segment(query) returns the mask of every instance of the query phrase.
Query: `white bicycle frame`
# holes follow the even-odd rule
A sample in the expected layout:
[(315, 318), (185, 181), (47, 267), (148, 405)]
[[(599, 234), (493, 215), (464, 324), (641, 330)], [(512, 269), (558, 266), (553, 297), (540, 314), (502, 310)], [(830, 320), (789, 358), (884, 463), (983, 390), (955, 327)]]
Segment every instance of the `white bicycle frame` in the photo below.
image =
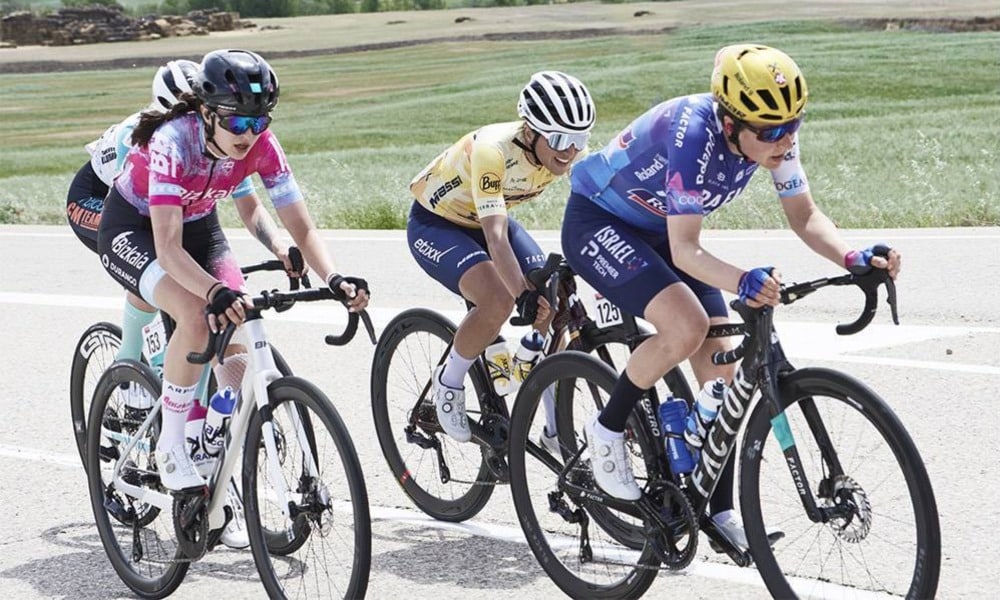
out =
[[(275, 363), (263, 326), (262, 320), (259, 316), (245, 322), (249, 361), (242, 380), (242, 385), (226, 437), (222, 456), (209, 480), (209, 487), (212, 492), (208, 510), (209, 530), (220, 529), (225, 523), (226, 494), (222, 492), (217, 483), (229, 481), (238, 464), (253, 406), (262, 411), (261, 415), (270, 415), (264, 409), (268, 404), (267, 387), (282, 376)], [(112, 480), (115, 488), (142, 503), (151, 505), (163, 510), (172, 511), (174, 497), (170, 494), (131, 484), (124, 480), (121, 473), (123, 461), (140, 442), (144, 434), (154, 423), (161, 406), (158, 400), (134, 436), (105, 429), (102, 422), (102, 435), (126, 444), (115, 465)], [(286, 519), (291, 520), (289, 504), (289, 491), (284, 484), (278, 457), (272, 420), (267, 416), (262, 425), (262, 436), (266, 452), (267, 469), (278, 505)], [(309, 442), (298, 412), (290, 407), (286, 407), (301, 448), (309, 448)], [(311, 451), (303, 454), (304, 467), (309, 475), (318, 476), (318, 469)]]

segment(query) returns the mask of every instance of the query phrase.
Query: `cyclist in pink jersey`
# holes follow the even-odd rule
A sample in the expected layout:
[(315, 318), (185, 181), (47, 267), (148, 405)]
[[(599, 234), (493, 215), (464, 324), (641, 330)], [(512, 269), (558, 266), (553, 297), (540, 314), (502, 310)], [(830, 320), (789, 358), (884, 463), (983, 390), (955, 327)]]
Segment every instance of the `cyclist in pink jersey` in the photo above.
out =
[[(131, 142), (131, 134), (141, 115), (139, 111), (108, 127), (99, 138), (85, 146), (90, 156), (75, 175), (67, 194), (67, 219), (72, 230), (85, 246), (97, 253), (98, 231), (105, 199), (115, 178), (122, 170)], [(276, 225), (256, 194), (251, 180), (247, 177), (232, 195), (237, 212), (249, 232), (284, 264), (289, 275), (297, 275), (289, 257), (289, 246), (278, 233)], [(200, 64), (189, 60), (172, 60), (157, 69), (152, 82), (151, 103), (143, 110), (167, 111), (178, 101), (181, 94), (193, 92), (191, 86)], [(116, 359), (140, 359), (143, 341), (142, 329), (153, 321), (157, 311), (134, 294), (128, 292), (122, 322), (122, 340)]]
[[(205, 55), (194, 83), (194, 94), (184, 94), (168, 113), (144, 112), (132, 135), (133, 146), (104, 206), (97, 245), (103, 266), (121, 285), (172, 316), (177, 325), (167, 348), (163, 377), (162, 426), (156, 453), (157, 467), (163, 486), (171, 491), (200, 492), (205, 484), (191, 462), (184, 440), (184, 424), (193, 399), (200, 368), (187, 362), (186, 354), (205, 347), (209, 331), (218, 331), (229, 323), (241, 324), (245, 318), (246, 301), (241, 292), (243, 279), (217, 219), (216, 202), (229, 196), (248, 175), (258, 173), (279, 216), (308, 263), (354, 311), (366, 307), (368, 300), (367, 282), (362, 278), (341, 276), (316, 229), (278, 140), (268, 129), (279, 94), (278, 77), (262, 57), (247, 50), (219, 50)], [(239, 382), (246, 359), (245, 350), (234, 346), (216, 374), (220, 387)]]

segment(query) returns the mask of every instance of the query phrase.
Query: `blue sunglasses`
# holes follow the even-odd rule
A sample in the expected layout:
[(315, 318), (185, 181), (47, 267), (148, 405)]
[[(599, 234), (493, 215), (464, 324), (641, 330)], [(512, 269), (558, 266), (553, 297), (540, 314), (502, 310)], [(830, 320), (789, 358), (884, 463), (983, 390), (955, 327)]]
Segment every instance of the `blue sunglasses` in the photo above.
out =
[(769, 143), (774, 143), (780, 140), (786, 136), (795, 134), (802, 124), (804, 115), (796, 119), (779, 125), (770, 127), (758, 128), (750, 125), (744, 122), (742, 126), (755, 134), (758, 141)]
[(255, 117), (251, 116), (233, 115), (225, 116), (215, 113), (218, 119), (219, 125), (224, 129), (236, 135), (241, 135), (250, 130), (256, 135), (263, 133), (269, 126), (272, 120), (270, 115), (257, 116)]

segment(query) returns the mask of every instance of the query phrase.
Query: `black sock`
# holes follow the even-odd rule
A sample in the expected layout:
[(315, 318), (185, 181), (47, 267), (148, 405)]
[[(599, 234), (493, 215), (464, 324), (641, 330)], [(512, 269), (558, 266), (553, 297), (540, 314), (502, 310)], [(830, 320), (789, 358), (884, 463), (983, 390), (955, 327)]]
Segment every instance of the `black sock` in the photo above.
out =
[[(735, 462), (734, 458), (731, 454), (725, 467), (720, 474), (713, 494), (710, 500), (710, 511), (712, 515), (734, 508), (734, 466)], [(732, 452), (733, 454), (739, 450), (735, 449)]]
[(630, 379), (624, 370), (618, 379), (607, 404), (598, 417), (599, 423), (610, 431), (619, 432), (624, 432), (628, 417), (634, 406), (646, 391), (636, 386)]

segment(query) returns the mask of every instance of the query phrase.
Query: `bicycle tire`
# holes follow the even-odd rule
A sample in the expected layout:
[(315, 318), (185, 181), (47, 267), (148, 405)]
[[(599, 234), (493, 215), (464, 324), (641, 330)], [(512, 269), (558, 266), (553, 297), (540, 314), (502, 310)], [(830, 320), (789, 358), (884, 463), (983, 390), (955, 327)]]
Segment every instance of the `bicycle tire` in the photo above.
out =
[[(290, 526), (278, 507), (265, 478), (269, 476), (263, 441), (264, 416), (256, 409), (249, 423), (245, 445), (243, 472), (244, 505), (253, 558), (269, 598), (285, 598), (286, 584), (294, 587), (296, 596), (310, 595), (306, 587), (320, 586), (316, 597), (362, 598), (366, 593), (371, 566), (371, 520), (363, 472), (349, 431), (332, 403), (316, 386), (300, 378), (292, 376), (275, 380), (268, 387), (268, 419), (273, 425), (286, 490), (291, 494), (296, 509)], [(295, 531), (298, 547), (292, 560), (275, 556), (265, 535), (266, 531)], [(303, 458), (307, 454), (315, 460), (321, 481), (308, 474)], [(303, 423), (302, 435), (296, 435), (295, 423), (289, 416), (308, 414), (309, 424)], [(346, 575), (330, 572), (347, 565)], [(297, 451), (290, 448), (292, 443), (299, 444)]]
[[(843, 511), (825, 523), (813, 523), (806, 514), (798, 495), (803, 493), (801, 482), (790, 476), (789, 463), (771, 432), (772, 422), (768, 403), (759, 402), (750, 417), (741, 454), (741, 503), (749, 545), (761, 576), (773, 597), (792, 597), (796, 594), (788, 578), (794, 577), (800, 591), (810, 580), (821, 586), (834, 585), (868, 588), (916, 599), (935, 597), (940, 572), (941, 544), (937, 507), (927, 472), (913, 441), (894, 412), (878, 394), (853, 377), (830, 369), (808, 368), (783, 375), (779, 383), (780, 401), (802, 463), (798, 464), (818, 505)], [(836, 461), (815, 456), (821, 452), (814, 424), (806, 421), (806, 413), (822, 419), (822, 431), (836, 455)], [(765, 524), (781, 525), (787, 536), (770, 547), (765, 534)], [(819, 492), (825, 480), (827, 489), (837, 492), (823, 497)], [(872, 574), (874, 563), (884, 561), (885, 566)], [(844, 472), (833, 474), (832, 464), (839, 464)], [(875, 434), (863, 438), (863, 430)]]
[[(102, 545), (115, 571), (126, 586), (141, 597), (151, 599), (163, 598), (173, 593), (183, 580), (190, 563), (182, 561), (182, 551), (176, 543), (172, 511), (154, 510), (138, 512), (128, 496), (114, 489), (113, 485), (105, 483), (101, 465), (108, 465), (107, 455), (102, 456), (101, 442), (115, 444), (111, 436), (102, 436), (103, 431), (120, 432), (125, 421), (124, 404), (119, 393), (123, 385), (140, 387), (153, 398), (159, 397), (161, 381), (148, 366), (133, 360), (116, 361), (98, 381), (90, 408), (89, 423), (101, 423), (103, 427), (88, 427), (87, 460), (88, 484), (92, 509)], [(136, 447), (128, 459), (134, 466), (132, 470), (138, 483), (141, 473), (152, 472), (155, 465), (152, 456), (156, 433), (155, 427), (144, 443)], [(140, 536), (143, 541), (141, 558), (135, 561), (134, 534), (131, 520), (113, 516), (110, 502), (115, 502), (124, 512), (128, 503), (134, 515), (140, 514)], [(123, 443), (119, 442), (116, 448), (122, 448)]]
[[(474, 444), (460, 444), (442, 433), (436, 436), (454, 479), (447, 483), (440, 483), (440, 472), (436, 452), (406, 441), (404, 429), (409, 423), (410, 411), (454, 335), (456, 328), (452, 322), (436, 312), (425, 309), (411, 309), (400, 314), (389, 323), (379, 340), (375, 351), (371, 376), (372, 409), (378, 440), (391, 472), (406, 494), (421, 511), (438, 520), (454, 522), (464, 521), (478, 514), (487, 503), (494, 492), (493, 478), (480, 449)], [(472, 379), (472, 389), (466, 393), (467, 410), (470, 421), (476, 418), (478, 398), (487, 393), (488, 385), (480, 370), (474, 364), (467, 377)], [(429, 439), (436, 437), (421, 430), (416, 433)]]
[(80, 458), (86, 473), (87, 463), (86, 449), (87, 435), (86, 426), (90, 403), (98, 380), (115, 359), (121, 344), (122, 332), (120, 326), (107, 322), (99, 322), (92, 325), (82, 334), (75, 347), (70, 371), (70, 407), (74, 436)]
[[(598, 389), (607, 395), (613, 388), (618, 375), (608, 365), (592, 355), (576, 351), (562, 351), (547, 357), (534, 367), (522, 386), (512, 414), (509, 456), (512, 494), (518, 521), (536, 559), (552, 580), (564, 593), (574, 598), (637, 598), (647, 590), (656, 578), (659, 561), (651, 545), (646, 543), (641, 551), (632, 550), (604, 531), (604, 527), (589, 527), (589, 548), (607, 562), (581, 559), (580, 536), (581, 527), (552, 510), (553, 492), (557, 492), (557, 500), (563, 501), (567, 509), (572, 505), (585, 511), (595, 520), (607, 511), (606, 507), (589, 503), (585, 494), (558, 493), (556, 469), (538, 456), (544, 450), (532, 441), (537, 438), (544, 420), (538, 407), (543, 391), (551, 385), (557, 385), (557, 406), (576, 400), (565, 390), (575, 390), (580, 379), (588, 390)], [(577, 428), (563, 427), (569, 423), (558, 422), (561, 447), (576, 451), (576, 440), (583, 435)], [(587, 489), (595, 489), (589, 467), (580, 463), (578, 475), (569, 474), (576, 484)]]

